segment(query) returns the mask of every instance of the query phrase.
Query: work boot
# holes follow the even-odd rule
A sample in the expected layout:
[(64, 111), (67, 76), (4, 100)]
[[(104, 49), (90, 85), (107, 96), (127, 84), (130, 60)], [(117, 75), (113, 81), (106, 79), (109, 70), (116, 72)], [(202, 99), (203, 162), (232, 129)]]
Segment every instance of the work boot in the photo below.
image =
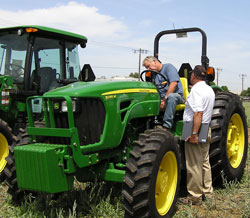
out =
[(213, 201), (214, 199), (214, 195), (211, 193), (207, 194), (205, 194), (202, 196), (202, 200), (205, 201)]
[(202, 197), (197, 197), (190, 196), (183, 198), (179, 198), (177, 202), (178, 204), (183, 205), (193, 205), (200, 206), (202, 203)]

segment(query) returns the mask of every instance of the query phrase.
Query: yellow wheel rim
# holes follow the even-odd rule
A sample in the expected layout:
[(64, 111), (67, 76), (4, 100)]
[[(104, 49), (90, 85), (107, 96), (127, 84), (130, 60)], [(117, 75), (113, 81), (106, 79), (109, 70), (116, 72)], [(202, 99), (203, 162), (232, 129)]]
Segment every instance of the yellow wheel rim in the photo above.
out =
[(155, 195), (156, 207), (158, 211), (158, 213), (162, 216), (166, 214), (170, 209), (176, 194), (177, 183), (178, 175), (178, 171), (177, 160), (174, 152), (170, 151), (169, 150), (164, 156), (162, 160), (158, 171), (155, 190)]
[(235, 168), (239, 167), (240, 163), (241, 163), (244, 151), (245, 141), (244, 126), (241, 118), (239, 114), (237, 113), (235, 113), (231, 118), (228, 128), (227, 137), (227, 153), (228, 159), (232, 167)]
[(6, 162), (5, 158), (9, 155), (8, 142), (4, 135), (1, 132), (0, 134), (0, 172), (2, 172), (7, 162)]

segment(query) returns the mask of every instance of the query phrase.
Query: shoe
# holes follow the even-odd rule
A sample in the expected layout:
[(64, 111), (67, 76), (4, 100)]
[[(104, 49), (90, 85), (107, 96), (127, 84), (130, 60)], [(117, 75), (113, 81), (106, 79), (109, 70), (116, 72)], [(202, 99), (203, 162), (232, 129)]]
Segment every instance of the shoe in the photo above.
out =
[(192, 201), (192, 205), (194, 205), (198, 206), (202, 205), (202, 197), (197, 197), (199, 198), (195, 197), (192, 197), (194, 196), (190, 197), (191, 201)]
[(184, 198), (180, 198), (177, 200), (177, 204), (182, 205), (191, 205), (192, 203), (190, 199), (186, 197), (182, 197)]
[(177, 202), (178, 204), (185, 205), (193, 205), (200, 206), (202, 203), (202, 197), (197, 197), (189, 196), (185, 198), (179, 198)]
[(202, 200), (205, 201), (213, 201), (214, 199), (214, 195), (210, 193), (209, 194), (205, 194), (202, 196)]

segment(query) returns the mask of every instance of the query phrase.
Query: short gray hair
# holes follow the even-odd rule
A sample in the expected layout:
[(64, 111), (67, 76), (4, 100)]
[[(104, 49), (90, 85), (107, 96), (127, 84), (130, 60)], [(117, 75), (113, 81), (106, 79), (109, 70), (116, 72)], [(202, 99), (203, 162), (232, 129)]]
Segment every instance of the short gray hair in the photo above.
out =
[(151, 62), (155, 60), (158, 61), (158, 59), (156, 57), (152, 56), (148, 56), (144, 58), (146, 59), (143, 60), (143, 67), (146, 61)]

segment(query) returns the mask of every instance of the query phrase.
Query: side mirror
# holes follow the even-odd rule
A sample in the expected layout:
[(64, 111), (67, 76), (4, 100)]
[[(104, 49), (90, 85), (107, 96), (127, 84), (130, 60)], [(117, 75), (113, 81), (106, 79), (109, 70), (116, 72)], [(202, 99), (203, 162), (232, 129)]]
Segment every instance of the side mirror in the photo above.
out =
[(85, 48), (86, 47), (86, 43), (88, 42), (84, 42), (80, 44), (81, 48)]
[(80, 81), (88, 82), (89, 81), (94, 81), (96, 78), (92, 69), (90, 65), (91, 64), (84, 64), (84, 65), (80, 73), (79, 78)]

